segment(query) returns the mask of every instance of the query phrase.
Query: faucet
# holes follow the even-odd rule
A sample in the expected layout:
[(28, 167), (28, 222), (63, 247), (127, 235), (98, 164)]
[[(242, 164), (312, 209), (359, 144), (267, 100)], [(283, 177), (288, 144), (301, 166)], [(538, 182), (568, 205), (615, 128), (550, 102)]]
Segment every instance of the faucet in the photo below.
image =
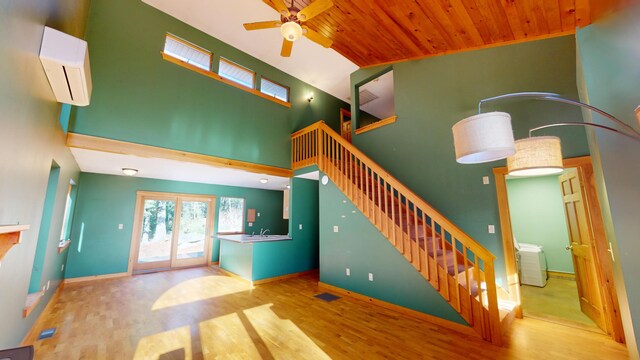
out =
[(267, 229), (263, 229), (261, 228), (260, 232), (260, 236), (266, 236), (266, 234), (271, 230)]

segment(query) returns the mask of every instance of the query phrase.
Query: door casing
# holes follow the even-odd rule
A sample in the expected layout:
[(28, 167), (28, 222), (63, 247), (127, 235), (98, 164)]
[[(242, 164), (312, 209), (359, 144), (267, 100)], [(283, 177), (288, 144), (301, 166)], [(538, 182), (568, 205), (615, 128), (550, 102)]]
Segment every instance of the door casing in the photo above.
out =
[[(613, 276), (612, 261), (609, 250), (609, 244), (605, 233), (592, 164), (591, 156), (563, 159), (564, 168), (580, 168), (583, 175), (585, 194), (585, 199), (595, 241), (595, 261), (598, 272), (598, 282), (603, 293), (605, 318), (607, 325), (607, 331), (615, 341), (624, 343), (624, 336), (617, 295), (615, 288)], [(498, 203), (500, 222), (507, 279), (507, 289), (511, 300), (516, 303), (514, 310), (517, 318), (522, 318), (522, 313), (520, 289), (513, 238), (513, 234), (508, 203), (506, 183), (507, 168), (503, 167), (493, 168)]]
[[(136, 196), (136, 201), (129, 259), (127, 273), (131, 276), (134, 270), (134, 266), (138, 258), (139, 244), (139, 240), (141, 236), (142, 214), (145, 198), (150, 197), (155, 199), (168, 200), (176, 200), (176, 212), (179, 210), (177, 198), (190, 201), (198, 201), (209, 200), (209, 207), (208, 211), (212, 214), (212, 220), (207, 226), (205, 235), (208, 240), (205, 245), (205, 251), (206, 265), (211, 266), (212, 262), (213, 237), (215, 225), (215, 221), (216, 197), (212, 195), (203, 195), (159, 192), (137, 191)], [(180, 260), (177, 262), (171, 258), (167, 263), (168, 267), (179, 266), (189, 266), (189, 264), (179, 264)], [(174, 240), (172, 247), (173, 254), (177, 245)]]

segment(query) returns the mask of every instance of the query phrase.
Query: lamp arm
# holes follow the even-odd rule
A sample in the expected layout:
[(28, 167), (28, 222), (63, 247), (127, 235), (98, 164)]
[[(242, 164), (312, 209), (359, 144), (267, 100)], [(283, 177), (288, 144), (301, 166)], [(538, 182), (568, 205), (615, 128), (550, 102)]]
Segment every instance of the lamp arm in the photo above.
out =
[[(640, 138), (640, 133), (630, 126), (616, 118), (612, 115), (602, 110), (590, 105), (577, 101), (561, 97), (559, 94), (544, 92), (520, 92), (518, 93), (513, 93), (501, 95), (485, 99), (479, 101), (478, 106), (478, 113), (481, 113), (481, 107), (483, 103), (496, 100), (519, 97), (527, 97), (539, 100), (545, 100), (559, 102), (573, 105), (591, 110), (616, 123), (630, 133), (619, 131), (616, 132), (627, 135), (633, 138)], [(581, 123), (584, 124), (593, 124), (591, 123)], [(600, 125), (595, 127), (601, 127)], [(601, 128), (607, 128), (606, 126)], [(609, 128), (611, 130), (615, 129)]]
[(611, 127), (606, 126), (598, 124), (591, 123), (573, 122), (561, 122), (563, 123), (558, 123), (540, 126), (529, 130), (529, 137), (532, 137), (532, 132), (543, 129), (548, 128), (560, 126), (591, 126), (596, 127), (602, 129), (609, 130), (628, 137), (635, 140), (640, 142), (640, 135), (630, 134)]

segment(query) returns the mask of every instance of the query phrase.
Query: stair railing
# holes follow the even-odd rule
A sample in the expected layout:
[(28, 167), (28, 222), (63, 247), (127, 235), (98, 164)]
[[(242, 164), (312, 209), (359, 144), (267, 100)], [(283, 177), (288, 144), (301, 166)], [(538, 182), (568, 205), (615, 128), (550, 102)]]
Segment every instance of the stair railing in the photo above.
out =
[(323, 122), (319, 121), (292, 134), (292, 170), (315, 165), (334, 182), (405, 257), (442, 295), (483, 338), (495, 344), (501, 344), (501, 328), (494, 265), (495, 256), (414, 193)]

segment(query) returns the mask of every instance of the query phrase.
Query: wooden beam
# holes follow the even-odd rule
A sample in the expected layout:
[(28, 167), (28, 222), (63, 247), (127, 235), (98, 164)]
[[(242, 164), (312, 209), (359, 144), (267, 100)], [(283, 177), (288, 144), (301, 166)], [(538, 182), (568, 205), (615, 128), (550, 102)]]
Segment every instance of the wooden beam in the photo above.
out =
[(117, 154), (130, 155), (147, 158), (156, 158), (180, 161), (200, 164), (217, 167), (223, 167), (246, 171), (254, 173), (285, 177), (293, 177), (293, 171), (288, 169), (224, 158), (158, 147), (104, 138), (74, 133), (69, 132), (67, 136), (66, 146), (72, 148), (76, 148), (113, 153)]

